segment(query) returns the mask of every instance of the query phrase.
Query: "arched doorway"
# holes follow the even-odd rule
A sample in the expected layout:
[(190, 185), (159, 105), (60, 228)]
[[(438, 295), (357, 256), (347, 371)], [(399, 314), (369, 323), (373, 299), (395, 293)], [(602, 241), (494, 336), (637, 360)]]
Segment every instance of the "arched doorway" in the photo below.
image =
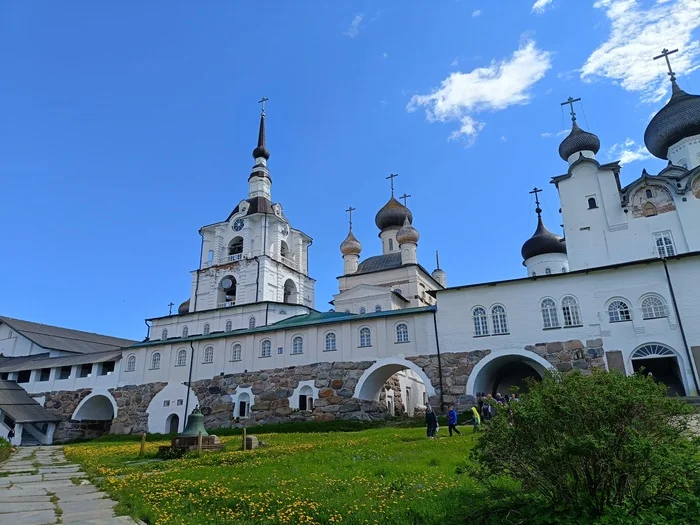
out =
[(643, 345), (634, 351), (631, 357), (632, 366), (635, 373), (640, 373), (651, 374), (654, 379), (668, 387), (668, 396), (685, 396), (686, 391), (683, 382), (677, 355), (672, 349), (664, 345), (651, 343)]
[(172, 414), (167, 418), (165, 428), (167, 429), (167, 433), (172, 434), (177, 434), (179, 431), (179, 416), (176, 414)]
[(283, 301), (284, 303), (295, 304), (297, 303), (297, 288), (295, 284), (291, 279), (287, 279), (284, 285), (284, 294)]
[(548, 362), (536, 354), (529, 352), (498, 354), (491, 354), (480, 361), (473, 369), (467, 384), (467, 394), (476, 397), (490, 394), (494, 396), (499, 392), (504, 396), (517, 392), (521, 393), (527, 390), (526, 380), (531, 378), (537, 380), (541, 379), (546, 369), (552, 368)]
[(115, 401), (109, 396), (105, 394), (95, 394), (85, 398), (78, 406), (73, 414), (72, 419), (78, 421), (111, 421), (115, 417), (117, 409)]

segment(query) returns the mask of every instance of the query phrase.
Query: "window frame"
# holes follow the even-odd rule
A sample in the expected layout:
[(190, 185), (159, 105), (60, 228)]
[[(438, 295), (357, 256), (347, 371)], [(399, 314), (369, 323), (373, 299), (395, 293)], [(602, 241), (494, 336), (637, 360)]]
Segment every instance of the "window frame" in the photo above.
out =
[(301, 335), (297, 335), (292, 338), (292, 350), (291, 354), (294, 355), (302, 355), (303, 353), (303, 338)]
[(677, 255), (677, 252), (671, 230), (665, 230), (658, 232), (654, 232), (653, 235), (655, 249), (658, 257), (663, 259)]
[(240, 343), (236, 342), (232, 344), (231, 351), (231, 357), (230, 361), (235, 362), (242, 361), (242, 346)]
[[(183, 348), (182, 348), (177, 351), (176, 358), (176, 362), (175, 366), (178, 367), (183, 367), (187, 365), (187, 350)], [(182, 359), (182, 364), (181, 362), (181, 358), (184, 354), (184, 359)]]
[(543, 327), (544, 330), (561, 328), (558, 316), (558, 308), (557, 301), (551, 297), (545, 297), (540, 302), (540, 309), (542, 317)]
[(204, 348), (202, 364), (213, 364), (214, 360), (214, 347), (211, 345), (209, 345)]
[(210, 324), (209, 323), (205, 323), (203, 327), (203, 336), (204, 334), (206, 336), (210, 334), (211, 330)]
[[(337, 336), (335, 332), (331, 331), (324, 334), (324, 352), (335, 351), (337, 350)], [(333, 344), (329, 345), (329, 343), (331, 340)]]
[(159, 370), (162, 358), (162, 354), (158, 351), (151, 353), (150, 365), (151, 363), (151, 370)]
[[(491, 306), (490, 310), (492, 325), (492, 335), (509, 335), (509, 325), (507, 315), (507, 310), (504, 305), (500, 304), (495, 304)], [(499, 308), (502, 310), (502, 311), (495, 315), (494, 311)], [(499, 317), (498, 322), (498, 328), (497, 330), (496, 315), (500, 316)]]
[[(561, 300), (563, 320), (563, 326), (566, 328), (583, 326), (580, 306), (577, 298), (572, 295), (565, 295)], [(571, 304), (566, 304), (567, 300), (573, 303)], [(568, 308), (568, 314), (566, 313)], [(566, 320), (568, 315), (568, 321)]]
[(126, 363), (125, 372), (135, 372), (136, 366), (136, 355), (134, 354), (130, 354), (127, 358)]
[[(486, 308), (482, 306), (478, 305), (472, 308), (472, 326), (474, 334), (474, 337), (484, 337), (490, 335), (488, 319), (488, 313)], [(476, 313), (479, 309), (482, 313)]]
[[(608, 316), (608, 323), (632, 322), (632, 310), (629, 305), (630, 303), (626, 300), (621, 298), (617, 298), (608, 302), (606, 309)], [(613, 308), (616, 305), (624, 305), (624, 308), (619, 307)], [(613, 319), (613, 313), (615, 313), (617, 318)], [(626, 316), (620, 313), (626, 311)]]
[(248, 320), (248, 329), (254, 329), (256, 326), (256, 320), (255, 316), (250, 316)]
[[(646, 294), (641, 298), (640, 307), (642, 314), (642, 319), (646, 320), (668, 318), (669, 314), (668, 308), (663, 298), (655, 294)], [(659, 304), (646, 307), (644, 304), (648, 301), (657, 301)], [(660, 307), (660, 314), (658, 315), (656, 309)], [(651, 315), (647, 315), (650, 311)]]
[(230, 319), (226, 321), (225, 326), (225, 332), (227, 332), (227, 333), (232, 331), (232, 319), (231, 321)]
[(270, 358), (272, 355), (271, 348), (272, 350), (272, 344), (270, 339), (263, 339), (260, 344), (261, 346), (260, 357), (263, 358)]
[[(408, 323), (404, 322), (400, 322), (395, 325), (395, 343), (399, 344), (410, 343)], [(401, 326), (405, 329), (400, 330)]]
[(167, 328), (164, 328), (161, 333), (161, 340), (167, 340), (168, 338), (168, 332)]
[(181, 337), (184, 338), (188, 337), (189, 331), (188, 326), (186, 325), (184, 326), (183, 327), (181, 333)]
[(359, 327), (358, 334), (358, 348), (371, 348), (372, 346), (371, 328), (367, 326)]

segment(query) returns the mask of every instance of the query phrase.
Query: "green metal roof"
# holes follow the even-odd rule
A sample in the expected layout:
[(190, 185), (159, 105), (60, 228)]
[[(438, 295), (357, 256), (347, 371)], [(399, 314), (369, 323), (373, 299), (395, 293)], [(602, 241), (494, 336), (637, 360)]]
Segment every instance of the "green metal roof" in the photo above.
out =
[(178, 337), (161, 340), (146, 341), (132, 345), (127, 348), (137, 348), (174, 343), (207, 340), (213, 340), (226, 337), (236, 337), (251, 334), (262, 333), (325, 324), (343, 322), (352, 322), (385, 317), (399, 316), (432, 312), (436, 310), (435, 306), (420, 307), (359, 314), (332, 312), (315, 312), (291, 317), (270, 325), (248, 329), (235, 330), (228, 332), (215, 332), (208, 335), (199, 335), (183, 338)]

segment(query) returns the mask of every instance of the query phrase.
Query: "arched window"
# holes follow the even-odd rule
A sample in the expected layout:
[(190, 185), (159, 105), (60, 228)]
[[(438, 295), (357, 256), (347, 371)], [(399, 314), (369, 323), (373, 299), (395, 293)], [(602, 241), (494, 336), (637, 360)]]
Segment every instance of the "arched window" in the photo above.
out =
[(182, 338), (184, 338), (188, 337), (188, 327), (186, 326), (185, 325), (182, 329)]
[(365, 314), (366, 313), (366, 309), (365, 307), (361, 307), (359, 310), (360, 315), (361, 314)]
[(650, 319), (667, 317), (668, 316), (665, 305), (661, 299), (655, 296), (648, 296), (643, 299), (641, 307), (642, 307), (643, 319)]
[(212, 346), (207, 346), (204, 351), (204, 358), (203, 363), (213, 363), (214, 357), (214, 350)]
[(537, 274), (534, 270), (531, 275), (534, 277), (538, 276), (537, 275)]
[(203, 328), (203, 335), (209, 335), (210, 331), (210, 325), (207, 323), (206, 323)]
[(482, 307), (477, 307), (473, 309), (472, 316), (473, 316), (474, 334), (476, 336), (484, 336), (489, 334), (487, 317), (486, 310)]
[(241, 361), (242, 357), (242, 348), (240, 344), (236, 343), (232, 346), (231, 362), (232, 361)]
[(359, 332), (359, 347), (371, 347), (371, 333), (370, 328), (366, 327), (362, 327)]
[(238, 256), (243, 252), (243, 237), (235, 237), (230, 243), (228, 248), (229, 252), (229, 256), (233, 256), (234, 259)]
[(209, 249), (207, 259), (208, 265), (212, 265), (213, 264), (214, 256), (214, 251)]
[(648, 344), (641, 347), (635, 351), (631, 357), (631, 359), (661, 358), (665, 357), (675, 357), (676, 354), (669, 348), (665, 346), (656, 344)]
[(159, 352), (155, 352), (152, 354), (152, 358), (151, 369), (159, 369), (160, 367), (161, 354)]
[(500, 305), (492, 306), (491, 312), (493, 327), (493, 334), (508, 334), (508, 324), (507, 319), (506, 312), (504, 307)]
[(136, 356), (133, 354), (128, 356), (127, 361), (126, 372), (131, 372), (135, 371), (136, 363)]
[(616, 322), (631, 321), (631, 313), (628, 305), (626, 302), (619, 300), (615, 300), (609, 304), (608, 308), (609, 320), (612, 323)]
[(382, 310), (382, 309), (381, 305), (376, 305), (375, 308), (375, 312), (381, 312)]
[(644, 204), (643, 209), (643, 213), (645, 217), (653, 216), (657, 215), (657, 210), (654, 204), (648, 202)]
[(546, 298), (541, 301), (541, 311), (543, 319), (543, 325), (545, 329), (552, 328), (559, 328), (559, 323), (556, 302), (550, 298)]
[(183, 367), (181, 366), (186, 366), (187, 357), (187, 353), (185, 349), (180, 349), (177, 354), (177, 357), (176, 366)]
[(250, 402), (250, 395), (245, 392), (239, 395), (237, 399), (237, 413), (236, 417), (243, 418), (247, 418), (249, 414)]
[(293, 338), (292, 345), (292, 354), (302, 354), (303, 352), (303, 341), (302, 337), (298, 336)]
[(669, 257), (675, 255), (675, 249), (670, 231), (666, 231), (662, 232), (654, 233), (654, 237), (658, 255), (659, 257), (664, 258)]
[(314, 403), (313, 400), (313, 392), (310, 386), (306, 385), (300, 389), (299, 398), (299, 410), (304, 411), (312, 411)]
[(249, 319), (249, 329), (252, 329), (256, 327), (256, 318), (253, 316), (252, 315)]
[(231, 332), (232, 330), (232, 322), (231, 320), (227, 320), (225, 324), (225, 331), (227, 332)]
[(161, 338), (162, 340), (166, 340), (168, 337), (168, 331), (167, 329), (163, 329), (162, 331)]
[(336, 349), (336, 334), (332, 332), (330, 332), (325, 335), (325, 344), (324, 351), (335, 351)]
[(404, 343), (409, 342), (409, 336), (408, 327), (406, 323), (401, 323), (396, 326), (396, 343)]
[(564, 326), (579, 326), (583, 323), (581, 323), (580, 309), (576, 298), (572, 296), (567, 296), (562, 299), (562, 306), (564, 321)]
[(561, 273), (567, 273), (567, 269), (564, 267), (561, 268)]
[(390, 238), (388, 241), (389, 249), (391, 252), (393, 249), (393, 239)]
[(590, 197), (589, 199), (588, 197), (588, 208), (590, 209), (594, 209), (598, 207), (597, 204), (596, 200), (594, 197)]
[(261, 343), (261, 357), (270, 357), (271, 355), (271, 341), (269, 340), (263, 340)]
[(551, 275), (552, 273), (551, 269), (550, 268), (546, 268), (545, 270), (545, 274), (547, 275)]
[(653, 198), (653, 194), (651, 189), (646, 189), (646, 197), (649, 198)]

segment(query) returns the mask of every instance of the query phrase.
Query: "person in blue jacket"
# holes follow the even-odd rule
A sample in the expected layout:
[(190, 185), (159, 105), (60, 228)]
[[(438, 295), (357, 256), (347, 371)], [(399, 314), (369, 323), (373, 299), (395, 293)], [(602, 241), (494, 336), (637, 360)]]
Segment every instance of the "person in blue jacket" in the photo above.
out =
[(448, 419), (448, 424), (449, 434), (451, 438), (453, 430), (459, 435), (462, 433), (456, 428), (457, 422), (457, 413), (453, 405), (449, 406)]

